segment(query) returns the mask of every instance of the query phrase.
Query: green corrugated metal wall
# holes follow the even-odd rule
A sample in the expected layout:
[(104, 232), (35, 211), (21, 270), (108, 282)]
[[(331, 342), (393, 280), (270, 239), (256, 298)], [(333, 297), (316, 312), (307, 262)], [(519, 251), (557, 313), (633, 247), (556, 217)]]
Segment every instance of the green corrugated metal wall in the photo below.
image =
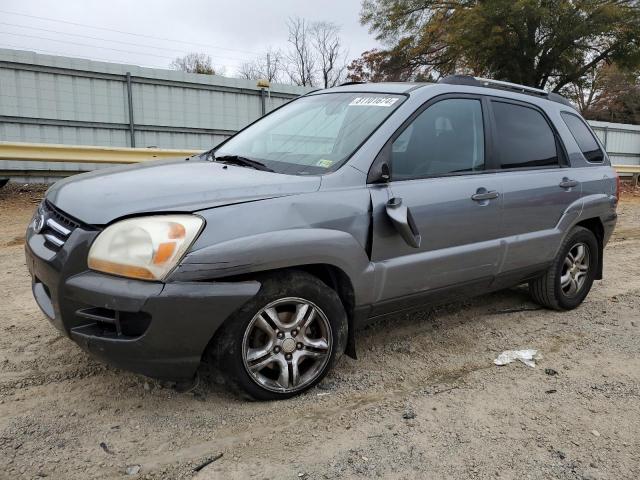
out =
[[(209, 148), (261, 115), (260, 91), (253, 81), (215, 76), (202, 75), (38, 54), (31, 52), (0, 49), (0, 140), (9, 141), (115, 146), (130, 146), (129, 119), (126, 73), (131, 72), (136, 147), (156, 146), (162, 148)], [(287, 85), (273, 85), (267, 102), (267, 110), (277, 107), (298, 95), (306, 93), (309, 89)]]

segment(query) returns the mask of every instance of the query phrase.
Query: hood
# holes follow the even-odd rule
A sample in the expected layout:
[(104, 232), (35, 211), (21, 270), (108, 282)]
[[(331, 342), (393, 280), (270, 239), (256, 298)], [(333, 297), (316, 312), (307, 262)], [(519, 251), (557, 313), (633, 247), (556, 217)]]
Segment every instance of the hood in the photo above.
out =
[(151, 212), (191, 212), (223, 205), (316, 191), (320, 185), (320, 177), (287, 175), (257, 170), (249, 168), (210, 162), (193, 157), (189, 159), (153, 161), (146, 163), (103, 169), (67, 178), (54, 184), (46, 194), (47, 200), (64, 212), (87, 224), (98, 225), (106, 224), (120, 217)]

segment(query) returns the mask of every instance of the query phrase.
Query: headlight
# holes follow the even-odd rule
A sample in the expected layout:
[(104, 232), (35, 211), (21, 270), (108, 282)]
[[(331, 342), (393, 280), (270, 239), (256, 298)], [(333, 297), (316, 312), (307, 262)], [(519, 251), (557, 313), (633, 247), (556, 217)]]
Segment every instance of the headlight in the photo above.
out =
[(91, 246), (88, 257), (88, 265), (90, 269), (121, 276), (149, 280), (161, 280), (175, 267), (198, 234), (204, 222), (202, 218), (194, 215), (159, 215), (122, 220), (108, 227), (100, 233)]

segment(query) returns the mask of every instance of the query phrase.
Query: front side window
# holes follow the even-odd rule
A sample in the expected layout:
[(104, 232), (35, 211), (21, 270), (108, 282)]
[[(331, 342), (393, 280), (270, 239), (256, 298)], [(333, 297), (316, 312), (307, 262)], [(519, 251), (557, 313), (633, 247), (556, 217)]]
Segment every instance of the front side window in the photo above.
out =
[(233, 137), (214, 152), (215, 157), (239, 156), (260, 162), (275, 172), (301, 175), (306, 174), (322, 174), (336, 169), (348, 159), (351, 155), (391, 113), (395, 110), (405, 97), (398, 95), (371, 93), (330, 93), (302, 97), (288, 104), (257, 122)]
[(432, 105), (417, 116), (392, 144), (391, 152), (392, 178), (398, 180), (476, 171), (484, 169), (484, 132), (481, 102), (475, 99), (446, 99)]
[(559, 160), (555, 136), (544, 116), (535, 109), (509, 103), (494, 101), (492, 103), (496, 126), (495, 149), (502, 169), (558, 166)]
[(561, 112), (561, 115), (564, 121), (586, 159), (590, 162), (600, 163), (604, 161), (604, 154), (593, 135), (582, 119), (580, 119), (577, 115), (566, 112)]

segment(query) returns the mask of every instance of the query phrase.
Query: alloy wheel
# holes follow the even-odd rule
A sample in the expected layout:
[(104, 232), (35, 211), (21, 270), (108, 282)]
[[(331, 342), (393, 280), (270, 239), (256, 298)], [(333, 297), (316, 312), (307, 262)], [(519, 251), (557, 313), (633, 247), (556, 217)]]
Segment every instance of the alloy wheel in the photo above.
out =
[(332, 343), (332, 335), (330, 323), (322, 310), (311, 302), (300, 298), (289, 297), (274, 301), (263, 308), (253, 317), (245, 331), (243, 342), (243, 361), (246, 370), (254, 381), (261, 387), (271, 391), (286, 393), (299, 390), (310, 384), (322, 373), (330, 358)]
[(590, 257), (589, 247), (584, 243), (580, 242), (571, 247), (568, 252), (563, 263), (560, 281), (561, 289), (565, 296), (572, 297), (578, 294), (582, 289), (585, 283), (589, 271)]

